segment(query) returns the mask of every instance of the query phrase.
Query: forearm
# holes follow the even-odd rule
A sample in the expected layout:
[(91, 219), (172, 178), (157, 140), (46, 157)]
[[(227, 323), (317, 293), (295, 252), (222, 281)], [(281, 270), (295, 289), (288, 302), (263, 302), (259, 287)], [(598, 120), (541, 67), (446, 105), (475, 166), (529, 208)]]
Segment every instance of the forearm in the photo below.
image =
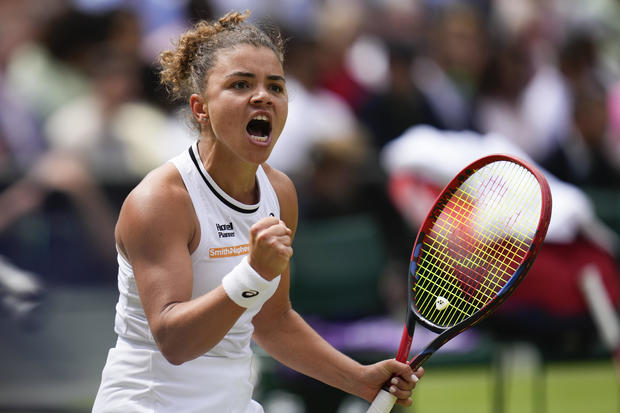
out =
[[(256, 308), (266, 301), (276, 290), (279, 283), (279, 279), (269, 281), (265, 279), (252, 268), (245, 258), (223, 278), (221, 286), (202, 296), (188, 301), (172, 302), (166, 305), (155, 319), (160, 322), (156, 325), (157, 336), (154, 334), (162, 351), (175, 361), (182, 362), (206, 352), (219, 343), (247, 308)], [(249, 291), (255, 292), (251, 297), (244, 294)]]
[(363, 389), (359, 388), (359, 378), (362, 373), (363, 366), (354, 360), (341, 353), (316, 333), (294, 310), (290, 309), (284, 313), (276, 322), (271, 323), (274, 328), (262, 330), (257, 328), (254, 338), (257, 343), (274, 358), (285, 365), (299, 372), (322, 382), (351, 394), (362, 396)]
[(160, 315), (151, 327), (155, 339), (163, 355), (173, 364), (180, 364), (193, 359), (207, 352), (220, 342), (245, 310), (231, 301), (221, 286), (213, 291), (189, 301), (173, 303), (162, 309)]

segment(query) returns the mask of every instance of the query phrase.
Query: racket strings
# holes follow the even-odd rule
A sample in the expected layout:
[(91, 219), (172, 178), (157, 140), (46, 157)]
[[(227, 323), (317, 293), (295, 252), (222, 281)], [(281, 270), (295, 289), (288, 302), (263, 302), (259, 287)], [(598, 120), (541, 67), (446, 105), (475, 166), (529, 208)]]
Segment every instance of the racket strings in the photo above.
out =
[[(500, 268), (498, 265), (505, 265), (506, 261), (514, 265), (519, 265), (521, 260), (513, 260), (512, 256), (505, 254), (503, 262), (498, 260), (497, 254), (497, 250), (488, 249), (480, 254), (476, 254), (472, 260), (471, 256), (464, 257), (461, 256), (466, 262), (462, 268), (481, 268), (484, 270), (488, 270), (490, 265), (494, 269), (503, 272), (508, 271), (504, 268)], [(472, 289), (477, 289), (476, 287), (482, 277), (480, 273), (476, 271), (470, 272), (463, 271), (462, 274), (467, 278), (473, 279), (475, 285), (466, 285)], [(476, 248), (470, 241), (461, 237), (458, 241), (464, 243), (468, 249)], [(448, 267), (457, 265), (457, 258), (453, 258), (444, 263)], [(528, 250), (521, 248), (521, 246), (513, 242), (511, 245), (516, 247), (516, 252), (521, 251), (524, 255)], [(486, 278), (496, 287), (500, 287), (502, 286), (492, 279)], [(430, 245), (435, 248), (434, 255), (436, 257), (442, 255), (438, 253), (436, 245)], [(452, 213), (456, 210), (447, 206), (446, 209)], [(430, 262), (435, 265), (434, 270), (440, 269), (432, 261)], [(461, 281), (467, 282), (467, 280), (461, 277)], [(487, 298), (491, 298), (491, 296), (487, 296)], [(488, 266), (485, 269), (484, 265)], [(429, 237), (432, 239), (436, 237)], [(443, 234), (439, 234), (441, 237)], [(488, 239), (484, 241), (489, 241)]]
[[(471, 278), (469, 279), (474, 278), (474, 283), (473, 285), (469, 285), (469, 288), (466, 288), (462, 287), (464, 293), (469, 294), (471, 297), (471, 290), (475, 290), (477, 288), (481, 278), (479, 273), (474, 271), (473, 274), (478, 274), (477, 276), (473, 277), (470, 274), (473, 272), (464, 272), (462, 269), (460, 274), (459, 275), (457, 271), (458, 278), (460, 282), (467, 282), (466, 278)], [(499, 191), (501, 196), (501, 191)], [(459, 241), (463, 241), (462, 239)]]
[[(473, 297), (472, 291), (478, 290), (482, 276), (479, 271), (488, 271), (488, 264), (486, 268), (484, 265), (478, 265), (478, 263), (474, 262), (474, 270), (468, 270), (468, 267), (472, 265), (472, 262), (459, 265), (452, 263), (448, 263), (448, 265), (454, 265), (458, 283), (460, 284), (462, 292), (465, 294), (465, 301), (471, 301), (467, 299)], [(484, 301), (478, 300), (479, 304), (484, 304), (490, 296), (484, 297), (485, 294), (482, 294)], [(494, 284), (494, 288), (498, 286), (497, 282), (493, 283), (482, 283), (482, 286), (484, 286), (488, 289), (488, 284)], [(476, 302), (473, 302), (474, 310), (477, 309)], [(484, 261), (484, 256), (480, 258)], [(491, 278), (487, 278), (487, 280), (492, 280)], [(464, 241), (462, 239), (458, 241)], [(471, 244), (470, 246), (467, 248), (471, 248)], [(471, 261), (468, 257), (467, 259)]]
[(441, 326), (453, 325), (468, 317), (489, 303), (507, 283), (525, 258), (533, 241), (534, 233), (540, 217), (542, 203), (538, 181), (526, 168), (512, 162), (500, 161), (483, 167), (476, 171), (451, 194), (445, 197), (445, 202), (423, 242), (422, 252), (417, 264), (414, 287), (418, 312), (429, 321)]

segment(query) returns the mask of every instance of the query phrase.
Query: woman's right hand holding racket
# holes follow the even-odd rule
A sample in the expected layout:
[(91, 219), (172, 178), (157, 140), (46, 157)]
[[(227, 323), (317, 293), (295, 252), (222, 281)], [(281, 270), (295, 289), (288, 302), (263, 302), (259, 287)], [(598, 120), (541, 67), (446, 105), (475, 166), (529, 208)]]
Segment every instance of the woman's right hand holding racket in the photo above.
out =
[(409, 407), (412, 403), (412, 393), (418, 381), (424, 374), (424, 369), (420, 367), (414, 372), (408, 364), (399, 362), (394, 359), (389, 359), (367, 366), (366, 377), (361, 381), (368, 383), (368, 386), (372, 393), (367, 400), (371, 401), (375, 398), (377, 389), (383, 387), (387, 383), (388, 385), (386, 389), (395, 401), (394, 403)]
[(293, 252), (292, 245), (292, 232), (283, 221), (275, 217), (267, 217), (260, 220), (250, 228), (250, 250), (248, 262), (252, 268), (264, 278), (268, 280), (272, 280), (286, 270)]

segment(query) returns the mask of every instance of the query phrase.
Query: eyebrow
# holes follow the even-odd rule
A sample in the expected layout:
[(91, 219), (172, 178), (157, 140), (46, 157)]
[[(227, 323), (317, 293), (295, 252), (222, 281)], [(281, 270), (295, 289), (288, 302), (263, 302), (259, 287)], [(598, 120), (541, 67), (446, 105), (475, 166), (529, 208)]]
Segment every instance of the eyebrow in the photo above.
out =
[[(249, 72), (236, 71), (226, 76), (229, 77), (241, 77), (252, 78), (256, 78), (256, 74)], [(268, 75), (267, 78), (268, 80), (285, 82), (285, 78), (283, 76), (277, 75)]]

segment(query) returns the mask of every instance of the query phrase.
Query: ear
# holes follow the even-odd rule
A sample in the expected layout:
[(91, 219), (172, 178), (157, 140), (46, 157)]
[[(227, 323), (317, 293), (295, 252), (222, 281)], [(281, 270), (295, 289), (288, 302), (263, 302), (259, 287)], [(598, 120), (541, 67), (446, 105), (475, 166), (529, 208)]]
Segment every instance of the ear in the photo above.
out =
[(207, 123), (209, 118), (208, 119), (208, 114), (206, 111), (206, 105), (203, 97), (197, 94), (191, 94), (189, 101), (190, 107), (193, 115), (196, 120), (201, 123)]

